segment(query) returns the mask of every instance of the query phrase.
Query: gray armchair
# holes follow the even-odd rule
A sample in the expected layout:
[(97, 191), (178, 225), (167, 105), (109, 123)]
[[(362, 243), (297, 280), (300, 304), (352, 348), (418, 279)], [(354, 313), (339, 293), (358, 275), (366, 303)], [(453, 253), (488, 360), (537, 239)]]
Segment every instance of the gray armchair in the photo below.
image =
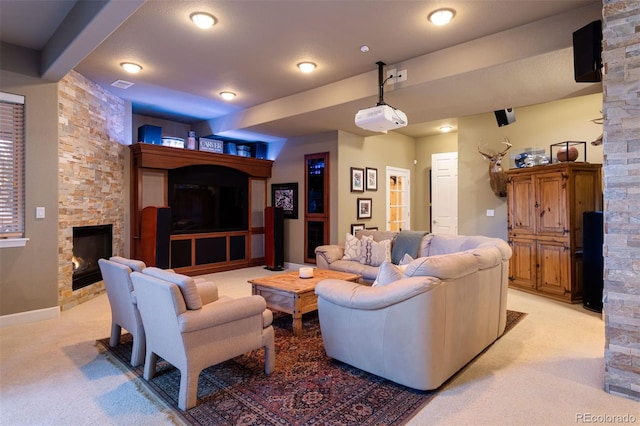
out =
[(137, 306), (130, 275), (134, 271), (142, 271), (145, 267), (144, 262), (115, 256), (108, 260), (104, 259), (98, 260), (110, 305), (112, 316), (110, 342), (110, 347), (119, 345), (122, 327), (126, 329), (133, 337), (133, 345), (131, 359), (131, 366), (137, 366), (143, 363), (145, 354), (145, 334), (142, 321)]
[(265, 373), (270, 375), (275, 365), (274, 331), (271, 325), (273, 317), (271, 311), (267, 309), (265, 300), (260, 296), (251, 296), (235, 299), (226, 297), (216, 298), (205, 303), (194, 280), (190, 277), (150, 267), (131, 275), (138, 302), (138, 306), (145, 328), (147, 350), (144, 369), (144, 378), (149, 381), (155, 374), (158, 355), (179, 369), (181, 377), (178, 403), (179, 409), (186, 410), (196, 405), (199, 373), (205, 368), (262, 347), (265, 349)]

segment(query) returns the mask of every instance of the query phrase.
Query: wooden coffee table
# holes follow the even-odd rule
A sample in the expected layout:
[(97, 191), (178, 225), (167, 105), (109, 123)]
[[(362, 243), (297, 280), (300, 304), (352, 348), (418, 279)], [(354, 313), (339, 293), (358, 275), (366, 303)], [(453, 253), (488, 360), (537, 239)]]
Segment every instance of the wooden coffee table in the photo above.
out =
[(304, 279), (299, 277), (299, 272), (295, 271), (248, 280), (252, 285), (252, 294), (262, 296), (266, 301), (268, 308), (293, 315), (293, 334), (298, 337), (302, 332), (302, 314), (317, 310), (317, 297), (314, 291), (316, 284), (323, 279), (338, 279), (347, 281), (358, 282), (362, 277), (361, 275), (314, 268), (314, 277)]

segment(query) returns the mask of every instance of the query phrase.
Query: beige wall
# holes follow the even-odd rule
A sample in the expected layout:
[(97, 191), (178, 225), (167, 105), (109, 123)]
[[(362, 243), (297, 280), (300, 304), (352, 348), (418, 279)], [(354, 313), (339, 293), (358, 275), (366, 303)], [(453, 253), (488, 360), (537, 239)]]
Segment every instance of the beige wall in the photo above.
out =
[[(271, 192), (271, 183), (285, 183), (298, 182), (298, 219), (284, 219), (285, 247), (284, 258), (286, 262), (302, 264), (304, 257), (304, 213), (305, 209), (304, 178), (304, 155), (309, 154), (329, 152), (330, 191), (338, 187), (338, 170), (337, 166), (338, 144), (338, 132), (329, 132), (305, 137), (290, 139), (283, 145), (274, 162), (271, 178), (267, 189), (268, 195), (268, 205), (272, 205)], [(336, 197), (332, 197), (330, 204), (330, 221), (331, 235), (334, 235), (337, 228), (337, 205), (334, 201)]]
[[(587, 161), (602, 164), (602, 146), (592, 146), (589, 142), (596, 139), (602, 132), (602, 126), (594, 124), (589, 120), (601, 117), (602, 103), (602, 94), (596, 94), (515, 109), (516, 122), (504, 127), (498, 127), (493, 112), (460, 118), (458, 136), (459, 163), (458, 184), (458, 228), (460, 234), (479, 234), (506, 239), (506, 198), (497, 197), (491, 190), (489, 185), (488, 162), (476, 152), (479, 144), (487, 151), (501, 150), (505, 146), (500, 143), (507, 136), (513, 145), (510, 151), (511, 156), (529, 147), (545, 148), (548, 155), (550, 144), (569, 140), (587, 142)], [(495, 217), (486, 217), (486, 209), (494, 209)]]
[[(57, 285), (58, 257), (58, 112), (57, 85), (6, 71), (0, 71), (0, 90), (7, 92), (25, 96), (26, 154), (25, 164), (26, 174), (25, 207), (25, 236), (30, 239), (24, 247), (0, 248), (0, 316), (35, 310), (58, 307)], [(37, 206), (45, 207), (46, 215), (44, 219), (35, 220), (35, 210)]]

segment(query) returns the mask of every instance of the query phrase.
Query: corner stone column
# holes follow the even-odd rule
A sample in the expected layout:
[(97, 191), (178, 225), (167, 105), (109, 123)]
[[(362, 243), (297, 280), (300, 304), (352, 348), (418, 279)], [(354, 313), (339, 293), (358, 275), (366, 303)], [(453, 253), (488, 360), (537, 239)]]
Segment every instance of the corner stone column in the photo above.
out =
[(604, 220), (605, 224), (604, 251), (605, 264), (604, 272), (605, 366), (605, 392), (640, 401), (640, 67), (640, 0), (603, 0), (603, 59), (605, 70), (603, 83), (604, 145)]

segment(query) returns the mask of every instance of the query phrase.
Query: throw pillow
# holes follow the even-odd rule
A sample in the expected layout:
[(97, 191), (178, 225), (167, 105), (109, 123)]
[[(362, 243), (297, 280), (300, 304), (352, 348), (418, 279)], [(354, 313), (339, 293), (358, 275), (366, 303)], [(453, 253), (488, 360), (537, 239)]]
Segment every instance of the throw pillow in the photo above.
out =
[(351, 260), (360, 261), (362, 253), (362, 244), (361, 240), (349, 233), (346, 234), (344, 249), (344, 254), (341, 260)]
[(413, 261), (414, 259), (412, 256), (407, 253), (405, 253), (398, 264), (399, 265), (407, 265)]
[(378, 274), (375, 280), (372, 285), (372, 287), (384, 286), (391, 283), (403, 278), (404, 267), (399, 266), (395, 265), (391, 262), (385, 261), (380, 266)]
[(384, 240), (377, 242), (370, 236), (362, 236), (362, 254), (360, 259), (360, 263), (372, 266), (380, 266), (384, 261), (391, 262), (391, 240)]

